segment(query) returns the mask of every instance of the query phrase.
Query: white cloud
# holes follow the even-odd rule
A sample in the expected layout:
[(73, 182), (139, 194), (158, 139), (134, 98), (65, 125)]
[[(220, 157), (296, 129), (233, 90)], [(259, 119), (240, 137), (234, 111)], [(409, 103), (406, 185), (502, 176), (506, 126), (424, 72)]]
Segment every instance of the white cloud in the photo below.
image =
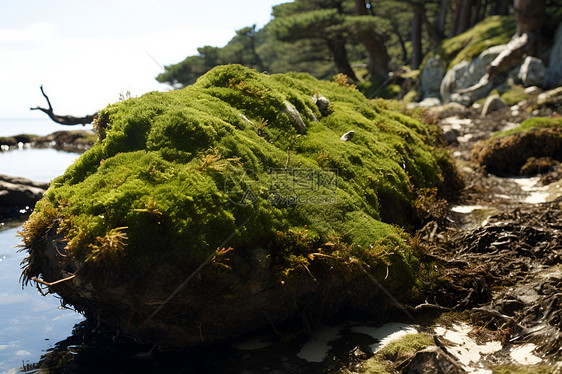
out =
[(17, 42), (19, 47), (23, 43), (44, 42), (55, 37), (58, 31), (56, 24), (45, 22), (38, 22), (22, 28), (16, 29), (0, 29), (0, 48), (7, 46), (9, 47), (14, 46)]

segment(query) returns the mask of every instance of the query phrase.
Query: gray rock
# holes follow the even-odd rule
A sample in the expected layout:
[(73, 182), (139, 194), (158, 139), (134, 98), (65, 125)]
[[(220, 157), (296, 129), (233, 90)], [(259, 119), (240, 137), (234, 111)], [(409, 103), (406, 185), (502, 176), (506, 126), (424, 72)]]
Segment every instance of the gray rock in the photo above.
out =
[(421, 88), (424, 98), (438, 98), (440, 95), (440, 86), (446, 72), (446, 65), (440, 55), (436, 55), (429, 58), (420, 74), (421, 84)]
[(340, 140), (347, 141), (351, 140), (352, 139), (354, 135), (354, 131), (352, 130), (347, 132), (340, 137)]
[(536, 86), (543, 86), (545, 81), (546, 75), (546, 69), (542, 61), (538, 58), (530, 56), (527, 56), (522, 64), (518, 74), (518, 77), (522, 82), (525, 87)]
[(329, 100), (325, 97), (324, 96), (315, 94), (312, 98), (313, 101), (316, 105), (323, 116), (325, 116), (329, 114), (328, 108), (330, 104)]
[(552, 88), (562, 86), (562, 23), (558, 26), (554, 40), (554, 44), (550, 52), (548, 71), (547, 69), (546, 83), (547, 87)]
[(442, 136), (445, 141), (447, 145), (458, 143), (458, 138), (460, 135), (460, 131), (451, 127), (447, 127), (449, 128), (443, 129), (443, 134)]
[(483, 117), (484, 116), (485, 116), (492, 112), (507, 106), (507, 104), (501, 99), (499, 95), (490, 95), (486, 100), (481, 113)]
[(486, 85), (472, 92), (461, 94), (456, 91), (468, 88), (479, 82), (482, 77), (486, 74), (486, 67), (507, 47), (504, 45), (499, 45), (490, 48), (483, 52), (476, 58), (470, 62), (466, 61), (462, 61), (447, 72), (441, 83), (440, 91), (443, 102), (456, 102), (468, 107), (474, 102), (487, 96), (491, 91), (493, 87), (493, 82), (490, 82)]
[(558, 102), (562, 101), (562, 87), (558, 87), (558, 88), (553, 89), (542, 93), (537, 96), (537, 104), (540, 105), (544, 105), (550, 103)]
[(532, 86), (525, 88), (524, 92), (529, 95), (537, 95), (542, 91), (540, 87), (535, 86)]
[(11, 177), (3, 175), (0, 175), (0, 217), (11, 217), (29, 211), (42, 196), (48, 187), (48, 184), (36, 183), (24, 178)]
[(408, 362), (401, 372), (405, 374), (426, 374), (430, 373), (435, 374), (457, 374), (466, 373), (466, 372), (461, 365), (453, 356), (436, 346), (430, 346), (425, 349), (418, 351), (414, 357)]
[(304, 122), (298, 111), (290, 102), (286, 101), (283, 103), (285, 104), (284, 113), (288, 116), (292, 123), (294, 128), (296, 129), (299, 134), (306, 134), (307, 130), (306, 124)]

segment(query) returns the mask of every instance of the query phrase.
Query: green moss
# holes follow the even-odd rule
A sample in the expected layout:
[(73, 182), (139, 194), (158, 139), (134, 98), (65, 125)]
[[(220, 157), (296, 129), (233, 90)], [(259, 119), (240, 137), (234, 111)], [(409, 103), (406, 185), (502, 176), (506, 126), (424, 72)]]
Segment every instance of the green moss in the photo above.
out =
[(503, 365), (492, 368), (492, 373), (495, 374), (549, 374), (558, 372), (556, 368), (550, 367), (543, 365), (530, 365), (526, 366), (514, 365)]
[(529, 98), (529, 95), (525, 91), (524, 87), (519, 85), (515, 86), (511, 86), (506, 90), (502, 92), (500, 96), (503, 101), (509, 106), (514, 105)]
[(397, 98), (401, 91), (401, 89), (399, 85), (391, 83), (382, 79), (373, 79), (357, 83), (357, 87), (367, 98), (374, 98), (376, 97), (388, 99)]
[(424, 334), (408, 334), (400, 339), (391, 342), (372, 357), (362, 363), (359, 372), (367, 374), (384, 373), (394, 373), (393, 366), (413, 356), (416, 352), (433, 345), (432, 339), (428, 336)]
[[(231, 238), (227, 245), (240, 253), (249, 253), (257, 246), (268, 248), (282, 273), (302, 263), (324, 243), (336, 240), (338, 244), (324, 250), (344, 265), (355, 257), (375, 273), (389, 265), (400, 286), (412, 284), (418, 265), (407, 244), (407, 234), (395, 224), (411, 228), (414, 203), (418, 189), (443, 185), (441, 166), (435, 158), (436, 130), (414, 119), (367, 100), (354, 88), (317, 80), (306, 74), (264, 75), (238, 65), (228, 65), (213, 69), (188, 88), (164, 93), (154, 92), (111, 105), (101, 111), (96, 125), (101, 139), (52, 184), (26, 224), (23, 235), (26, 246), (30, 249), (55, 222), (66, 239), (71, 256), (85, 263), (94, 275), (96, 269), (111, 269), (118, 273), (126, 266), (130, 273), (142, 274), (157, 263), (172, 263), (187, 269), (194, 268), (223, 245), (226, 238)], [(318, 93), (330, 99), (330, 114), (323, 116), (310, 98)], [(298, 111), (308, 129), (305, 135), (299, 132), (287, 110), (287, 102)], [(285, 236), (292, 230), (310, 232), (304, 246), (295, 244), (304, 240), (298, 235), (279, 240), (279, 233)], [(350, 130), (356, 131), (354, 138), (346, 143), (339, 136)], [(32, 256), (25, 273), (27, 277), (36, 275)], [(252, 201), (238, 200), (247, 191), (252, 191)], [(279, 242), (287, 244), (284, 248), (295, 247), (295, 251), (284, 251)], [(296, 193), (299, 203), (290, 203)]]
[(490, 47), (507, 43), (515, 32), (516, 26), (515, 19), (511, 16), (493, 16), (485, 19), (467, 31), (452, 38), (447, 39), (442, 42), (433, 53), (427, 55), (422, 66), (423, 67), (428, 58), (437, 54), (441, 56), (450, 68), (464, 60), (471, 60)]
[(501, 138), (539, 128), (545, 128), (562, 126), (562, 118), (537, 117), (535, 118), (531, 118), (524, 121), (516, 128), (501, 132), (494, 133), (492, 137), (487, 141), (491, 143)]

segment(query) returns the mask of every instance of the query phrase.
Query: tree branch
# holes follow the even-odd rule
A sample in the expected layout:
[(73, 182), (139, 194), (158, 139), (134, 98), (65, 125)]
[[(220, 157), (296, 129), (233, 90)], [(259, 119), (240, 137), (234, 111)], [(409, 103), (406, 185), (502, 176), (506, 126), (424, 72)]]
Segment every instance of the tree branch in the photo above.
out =
[(79, 117), (64, 115), (58, 115), (54, 114), (52, 106), (50, 101), (48, 97), (45, 93), (41, 84), (40, 89), (48, 104), (48, 108), (44, 108), (40, 107), (30, 108), (30, 110), (39, 110), (45, 113), (55, 122), (60, 124), (69, 126), (74, 125), (78, 125), (80, 124), (85, 125), (93, 122), (96, 115), (97, 117), (97, 112), (91, 115), (87, 115), (83, 117)]

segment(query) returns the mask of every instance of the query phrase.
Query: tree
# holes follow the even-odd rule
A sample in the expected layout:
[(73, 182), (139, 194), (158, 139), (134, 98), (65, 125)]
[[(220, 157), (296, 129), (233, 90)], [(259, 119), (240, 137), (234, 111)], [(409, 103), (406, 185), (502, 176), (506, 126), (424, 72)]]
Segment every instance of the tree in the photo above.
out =
[(377, 21), (368, 13), (368, 9), (372, 9), (370, 2), (368, 8), (365, 0), (355, 0), (355, 13), (357, 17), (354, 24), (358, 37), (368, 52), (369, 56), (369, 62), (368, 67), (369, 71), (373, 77), (386, 77), (389, 70), (389, 65), (390, 59), (385, 45), (381, 37), (376, 33), (373, 23)]
[(344, 0), (321, 1), (317, 0), (296, 0), (291, 3), (286, 3), (275, 6), (272, 13), (274, 18), (270, 23), (270, 31), (276, 39), (286, 42), (294, 42), (306, 39), (316, 39), (324, 42), (329, 51), (338, 71), (346, 75), (353, 81), (358, 80), (350, 64), (346, 48), (346, 43), (349, 36), (345, 22), (346, 18), (344, 11)]

